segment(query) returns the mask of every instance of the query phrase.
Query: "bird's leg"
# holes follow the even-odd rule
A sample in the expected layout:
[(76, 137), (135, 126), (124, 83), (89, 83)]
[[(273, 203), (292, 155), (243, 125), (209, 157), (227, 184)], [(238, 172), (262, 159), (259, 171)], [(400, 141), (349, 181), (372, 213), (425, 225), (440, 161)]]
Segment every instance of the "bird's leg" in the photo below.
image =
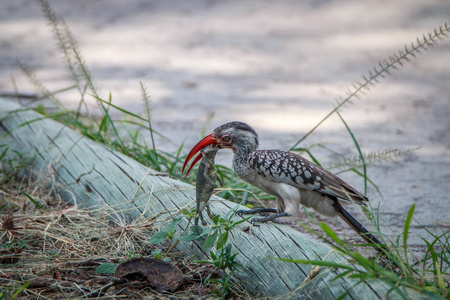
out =
[[(256, 209), (244, 210), (239, 210), (235, 213), (240, 216), (248, 214), (260, 214), (264, 216), (265, 217), (257, 218), (258, 217), (253, 218), (250, 222), (254, 225), (257, 223), (264, 223), (270, 221), (272, 221), (276, 223), (283, 224), (283, 222), (276, 220), (277, 218), (282, 217), (288, 216), (287, 212), (280, 213), (279, 214), (277, 209), (273, 208), (254, 208)], [(270, 213), (274, 213), (270, 215), (267, 214)]]
[(250, 220), (250, 222), (254, 225), (257, 223), (264, 223), (270, 221), (274, 221), (272, 222), (283, 224), (283, 222), (276, 220), (276, 219), (280, 217), (285, 217), (290, 215), (286, 212), (282, 212), (284, 213), (277, 213), (264, 217), (258, 218), (256, 217)]
[(277, 209), (273, 208), (254, 208), (256, 209), (244, 210), (239, 210), (235, 213), (240, 216), (248, 214), (257, 214), (272, 213), (276, 213), (278, 212)]

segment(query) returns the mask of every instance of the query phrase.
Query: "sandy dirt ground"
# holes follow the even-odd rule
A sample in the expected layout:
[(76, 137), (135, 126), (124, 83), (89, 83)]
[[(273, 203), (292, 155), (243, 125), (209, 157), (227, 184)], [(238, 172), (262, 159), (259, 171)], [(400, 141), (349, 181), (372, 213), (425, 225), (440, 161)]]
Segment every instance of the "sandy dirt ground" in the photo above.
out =
[[(157, 140), (159, 148), (172, 151), (185, 141), (185, 152), (199, 140), (203, 126), (208, 132), (226, 121), (239, 120), (249, 123), (259, 132), (262, 148), (288, 149), (331, 110), (337, 98), (344, 95), (351, 82), (357, 80), (380, 61), (450, 19), (450, 2), (429, 0), (371, 1), (311, 1), (181, 1), (59, 0), (49, 2), (58, 15), (62, 16), (70, 27), (98, 86), (106, 98), (111, 91), (113, 103), (136, 113), (144, 112), (138, 82), (144, 83), (151, 95), (154, 127), (172, 141)], [(401, 232), (406, 213), (413, 203), (417, 204), (410, 242), (412, 250), (424, 245), (419, 236), (426, 236), (423, 226), (430, 230), (443, 229), (450, 221), (450, 37), (395, 72), (343, 110), (342, 114), (365, 152), (393, 149), (421, 148), (397, 161), (384, 163), (368, 168), (369, 178), (378, 185), (383, 197), (371, 186), (367, 192), (373, 206), (380, 207), (383, 231), (392, 237)], [(13, 78), (20, 92), (37, 92), (17, 67), (16, 60), (28, 65), (51, 91), (72, 85), (37, 0), (5, 0), (0, 2), (0, 91), (14, 91)], [(347, 156), (356, 155), (356, 150), (348, 133), (339, 118), (333, 116), (300, 146), (320, 144)], [(76, 107), (79, 100), (74, 93), (68, 92), (59, 96), (65, 106)], [(359, 190), (363, 189), (362, 178), (347, 172), (341, 176)], [(324, 162), (333, 161), (336, 157), (316, 146), (312, 151)], [(352, 235), (344, 223), (337, 220), (328, 221), (342, 233)], [(224, 151), (218, 158), (219, 162), (230, 165), (231, 154)]]

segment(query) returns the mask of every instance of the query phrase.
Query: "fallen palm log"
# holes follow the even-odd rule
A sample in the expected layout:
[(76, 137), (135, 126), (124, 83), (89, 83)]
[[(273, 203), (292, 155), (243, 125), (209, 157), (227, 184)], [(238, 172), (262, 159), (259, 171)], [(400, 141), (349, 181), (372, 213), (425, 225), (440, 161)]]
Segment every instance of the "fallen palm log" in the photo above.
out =
[[(130, 158), (105, 147), (74, 131), (29, 109), (12, 102), (0, 99), (0, 145), (7, 145), (11, 151), (7, 151), (3, 161), (17, 159), (20, 152), (20, 159), (28, 165), (31, 174), (47, 173), (51, 170), (56, 182), (56, 190), (64, 200), (84, 208), (93, 208), (106, 207), (116, 212), (115, 217), (129, 223), (143, 214), (150, 219), (163, 213), (175, 214), (185, 207), (195, 206), (195, 187), (150, 169)], [(310, 260), (326, 260), (341, 264), (351, 265), (345, 258), (337, 254), (321, 241), (311, 238), (287, 226), (270, 223), (255, 227), (248, 231), (249, 223), (243, 223), (231, 232), (230, 241), (238, 253), (236, 260), (241, 265), (235, 277), (254, 297), (279, 297), (285, 299), (335, 299), (343, 295), (349, 299), (372, 299), (401, 298), (394, 290), (389, 293), (392, 286), (378, 280), (364, 281), (344, 277), (334, 278), (343, 271), (327, 267), (321, 267), (318, 271), (309, 265), (290, 263), (272, 259), (279, 258)], [(205, 258), (201, 246), (195, 242), (180, 242), (175, 249), (197, 258)], [(237, 204), (213, 196), (211, 209), (214, 214), (225, 214)], [(412, 298), (426, 297), (408, 289), (401, 290)]]

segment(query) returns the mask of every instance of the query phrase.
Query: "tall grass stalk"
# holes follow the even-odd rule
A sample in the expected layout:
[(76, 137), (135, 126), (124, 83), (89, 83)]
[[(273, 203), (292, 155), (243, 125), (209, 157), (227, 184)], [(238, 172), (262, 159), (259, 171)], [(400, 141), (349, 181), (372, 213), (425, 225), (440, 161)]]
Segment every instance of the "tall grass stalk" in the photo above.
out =
[(293, 150), (310, 135), (331, 116), (345, 105), (351, 102), (353, 99), (358, 97), (368, 91), (379, 82), (380, 78), (385, 78), (386, 75), (390, 75), (393, 70), (398, 70), (404, 63), (408, 62), (418, 54), (423, 53), (420, 51), (426, 51), (430, 47), (438, 44), (439, 40), (445, 38), (450, 31), (450, 21), (441, 26), (433, 30), (433, 32), (423, 35), (422, 38), (417, 38), (416, 43), (412, 42), (410, 46), (406, 45), (405, 44), (404, 49), (399, 50), (388, 58), (381, 61), (373, 69), (368, 71), (368, 74), (362, 76), (362, 81), (357, 81), (353, 82), (351, 87), (347, 90), (347, 97), (337, 102), (334, 108), (301, 138), (292, 145), (289, 151)]
[(141, 91), (145, 109), (146, 113), (146, 118), (147, 116), (149, 130), (152, 143), (152, 146), (155, 157), (156, 162), (158, 162), (158, 156), (155, 142), (154, 137), (153, 130), (151, 122), (151, 118), (150, 101), (147, 91), (143, 83), (141, 81), (140, 83)]

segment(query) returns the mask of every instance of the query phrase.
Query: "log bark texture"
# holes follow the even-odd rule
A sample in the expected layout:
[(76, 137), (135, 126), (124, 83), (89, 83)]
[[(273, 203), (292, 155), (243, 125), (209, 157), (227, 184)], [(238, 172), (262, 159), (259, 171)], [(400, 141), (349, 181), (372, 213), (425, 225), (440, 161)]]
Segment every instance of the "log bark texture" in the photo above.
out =
[[(111, 150), (64, 126), (16, 103), (0, 99), (0, 145), (9, 145), (9, 151), (3, 161), (18, 159), (18, 152), (34, 174), (48, 173), (50, 169), (57, 183), (56, 189), (63, 199), (73, 204), (86, 208), (108, 207), (117, 212), (116, 217), (129, 222), (145, 213), (146, 218), (160, 215), (166, 219), (167, 213), (173, 214), (185, 207), (195, 206), (195, 187), (172, 178), (148, 168), (126, 156)], [(231, 233), (229, 240), (238, 254), (236, 258), (241, 267), (235, 277), (254, 297), (279, 297), (283, 299), (335, 299), (346, 293), (345, 299), (375, 299), (400, 298), (394, 292), (386, 296), (390, 288), (387, 284), (375, 280), (354, 286), (358, 281), (346, 278), (332, 279), (340, 272), (332, 268), (321, 268), (314, 278), (308, 277), (314, 267), (269, 259), (278, 257), (283, 258), (317, 260), (325, 259), (339, 263), (350, 264), (344, 258), (334, 252), (330, 253), (330, 248), (318, 240), (309, 237), (287, 226), (272, 223), (264, 224), (246, 231), (250, 223), (244, 223)], [(216, 214), (225, 214), (238, 205), (214, 196), (211, 202), (211, 211)], [(178, 245), (176, 250), (198, 258), (204, 258), (206, 254), (202, 252), (200, 244), (183, 242)], [(405, 291), (413, 298), (420, 298), (423, 296), (411, 291)]]

